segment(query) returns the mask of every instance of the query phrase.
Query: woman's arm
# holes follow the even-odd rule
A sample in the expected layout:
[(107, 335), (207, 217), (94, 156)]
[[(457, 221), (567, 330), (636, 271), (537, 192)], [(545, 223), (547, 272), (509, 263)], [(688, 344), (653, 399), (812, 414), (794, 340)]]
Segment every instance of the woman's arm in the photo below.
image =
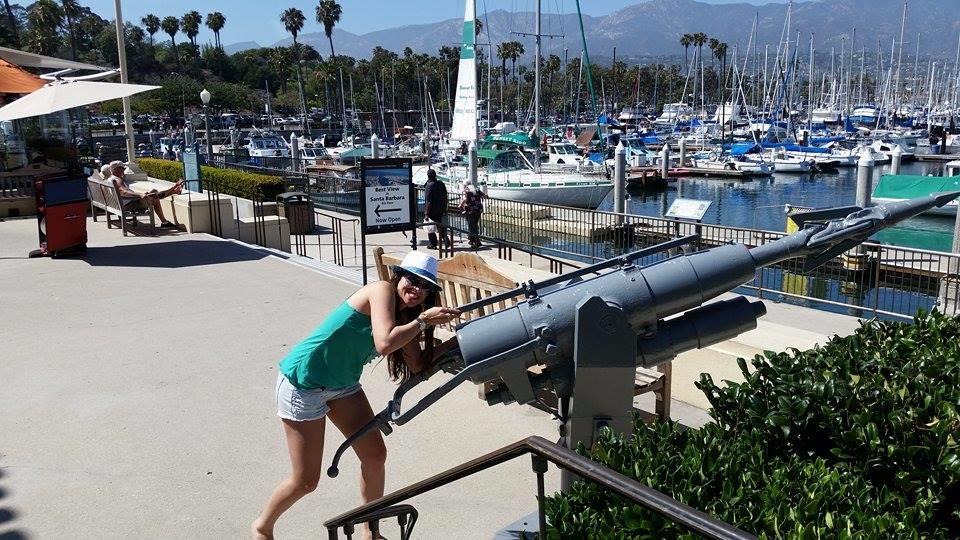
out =
[(439, 359), (446, 352), (457, 345), (457, 339), (454, 337), (446, 341), (438, 344), (434, 348), (431, 359), (426, 357), (426, 351), (421, 348), (419, 340), (413, 340), (402, 347), (404, 361), (413, 373), (417, 373), (429, 367)]
[(371, 323), (375, 348), (378, 354), (385, 356), (397, 351), (412, 341), (420, 333), (420, 324), (415, 320), (399, 326), (394, 319), (394, 312), (395, 292), (389, 282), (377, 282), (371, 289), (369, 297)]

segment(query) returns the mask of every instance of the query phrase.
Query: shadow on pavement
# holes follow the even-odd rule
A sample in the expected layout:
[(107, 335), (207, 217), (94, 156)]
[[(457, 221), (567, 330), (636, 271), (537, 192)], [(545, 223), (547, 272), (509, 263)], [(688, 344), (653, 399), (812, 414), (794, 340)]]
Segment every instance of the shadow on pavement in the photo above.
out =
[[(5, 526), (13, 523), (19, 516), (18, 512), (14, 509), (8, 507), (0, 506), (0, 535), (0, 540), (27, 540), (31, 536), (21, 530), (4, 530)], [(8, 492), (0, 483), (0, 505), (4, 503), (3, 499), (8, 498)], [(4, 469), (0, 468), (0, 482), (5, 475)]]
[(260, 260), (270, 255), (265, 253), (226, 241), (213, 241), (185, 240), (184, 241), (162, 242), (104, 247), (89, 247), (82, 259), (92, 266), (178, 268)]

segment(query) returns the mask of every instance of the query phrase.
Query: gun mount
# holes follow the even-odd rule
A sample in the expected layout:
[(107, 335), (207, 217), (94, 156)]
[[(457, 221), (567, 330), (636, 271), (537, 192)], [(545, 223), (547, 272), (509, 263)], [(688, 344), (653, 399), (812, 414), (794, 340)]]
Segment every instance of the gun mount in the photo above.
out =
[[(627, 433), (631, 428), (634, 373), (638, 366), (651, 367), (670, 361), (680, 353), (720, 342), (755, 328), (759, 317), (767, 312), (762, 302), (744, 297), (704, 304), (753, 279), (756, 269), (793, 258), (807, 257), (803, 271), (809, 271), (866, 240), (873, 233), (960, 196), (960, 191), (863, 208), (854, 207), (842, 218), (819, 222), (812, 221), (837, 216), (836, 208), (807, 213), (803, 230), (752, 249), (736, 243), (693, 253), (683, 253), (643, 267), (634, 264), (641, 257), (694, 243), (698, 237), (680, 238), (537, 283), (528, 283), (512, 291), (459, 307), (466, 312), (523, 294), (526, 299), (511, 307), (459, 325), (456, 332), (459, 347), (428, 372), (402, 385), (386, 409), (340, 447), (327, 474), (334, 476), (340, 455), (357, 437), (378, 426), (387, 434), (390, 422), (402, 426), (465, 381), (492, 385), (485, 395), (488, 404), (511, 403), (529, 404), (557, 415), (566, 447), (575, 448), (578, 442), (590, 446), (599, 429), (606, 426)], [(457, 373), (406, 411), (401, 411), (400, 400), (409, 389), (440, 369)]]

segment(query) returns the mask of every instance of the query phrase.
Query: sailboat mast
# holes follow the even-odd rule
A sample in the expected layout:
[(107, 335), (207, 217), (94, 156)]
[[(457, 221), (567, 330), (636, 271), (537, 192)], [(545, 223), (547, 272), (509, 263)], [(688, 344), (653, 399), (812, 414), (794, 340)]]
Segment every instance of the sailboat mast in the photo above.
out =
[[(898, 58), (897, 63), (895, 84), (893, 90), (891, 103), (893, 107), (898, 107), (899, 103), (900, 81), (900, 76), (902, 61), (903, 44), (905, 24), (905, 20), (907, 9), (907, 2), (904, 0), (900, 33), (900, 41), (898, 51)], [(896, 113), (896, 109), (894, 109), (894, 113)], [(888, 126), (890, 122), (888, 119)]]
[(808, 98), (807, 102), (808, 116), (808, 130), (812, 130), (813, 104), (813, 90), (814, 68), (814, 34), (812, 31), (810, 35), (809, 52), (809, 64), (808, 87)]
[(534, 138), (536, 142), (534, 157), (535, 170), (539, 171), (540, 163), (540, 140), (539, 136), (540, 118), (541, 62), (541, 0), (537, 0), (536, 5), (535, 40), (535, 71), (534, 110)]

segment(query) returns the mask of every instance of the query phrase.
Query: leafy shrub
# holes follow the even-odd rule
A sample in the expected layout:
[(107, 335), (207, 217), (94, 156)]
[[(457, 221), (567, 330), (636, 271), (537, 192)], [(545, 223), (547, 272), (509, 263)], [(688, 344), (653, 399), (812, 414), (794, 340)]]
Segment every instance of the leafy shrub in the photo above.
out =
[[(285, 190), (282, 178), (273, 176), (257, 174), (228, 169), (223, 169), (207, 166), (201, 166), (201, 175), (204, 181), (215, 183), (221, 193), (246, 198), (251, 198), (256, 195), (268, 200), (273, 199)], [(174, 182), (183, 177), (183, 165), (179, 162), (158, 159), (140, 158), (136, 161), (144, 171), (152, 177)]]
[[(854, 336), (832, 339), (828, 344), (809, 350), (756, 356), (751, 367), (739, 360), (746, 381), (718, 386), (705, 374), (697, 385), (711, 401), (714, 423), (690, 431), (671, 423), (649, 426), (638, 421), (636, 437), (631, 440), (607, 432), (588, 454), (594, 459), (709, 514), (764, 538), (960, 538), (960, 414), (960, 321), (935, 313), (917, 316), (913, 324), (874, 321), (863, 324)], [(548, 516), (554, 528), (551, 536), (595, 538), (656, 538), (682, 536), (687, 533), (659, 516), (591, 484), (577, 484), (570, 494), (553, 496), (548, 502)]]

